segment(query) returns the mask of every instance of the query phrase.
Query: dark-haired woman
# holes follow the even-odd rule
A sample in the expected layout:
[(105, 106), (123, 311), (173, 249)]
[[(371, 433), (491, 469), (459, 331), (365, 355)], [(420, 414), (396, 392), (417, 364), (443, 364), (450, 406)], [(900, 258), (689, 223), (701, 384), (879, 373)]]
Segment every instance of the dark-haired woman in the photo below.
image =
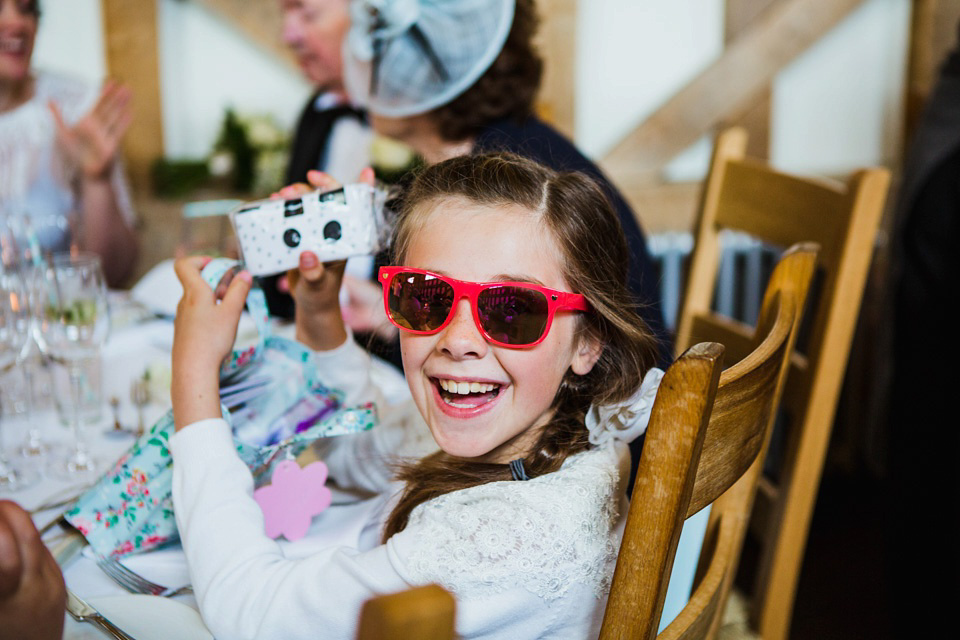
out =
[(568, 140), (534, 114), (534, 102), (540, 83), (543, 64), (532, 43), (538, 24), (534, 0), (360, 0), (352, 3), (352, 24), (345, 53), (345, 83), (352, 98), (367, 108), (371, 124), (378, 133), (407, 143), (429, 164), (464, 154), (503, 151), (526, 157), (555, 170), (584, 172), (598, 182), (615, 208), (629, 246), (627, 284), (639, 304), (640, 315), (661, 341), (661, 361), (668, 361), (671, 353), (659, 306), (659, 282), (646, 246), (645, 236), (631, 207), (597, 167)]

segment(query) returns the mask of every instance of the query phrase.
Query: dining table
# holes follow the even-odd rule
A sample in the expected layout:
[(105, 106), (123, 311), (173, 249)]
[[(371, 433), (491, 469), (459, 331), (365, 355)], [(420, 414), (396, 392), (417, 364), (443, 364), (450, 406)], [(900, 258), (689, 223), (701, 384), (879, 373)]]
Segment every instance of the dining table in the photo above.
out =
[[(125, 428), (135, 427), (140, 418), (131, 398), (131, 384), (149, 372), (151, 391), (148, 404), (142, 406), (143, 420), (148, 427), (170, 410), (169, 385), (174, 313), (179, 290), (173, 279), (172, 264), (161, 264), (131, 291), (110, 291), (111, 333), (102, 350), (102, 395), (105, 400), (99, 421), (84, 427), (90, 452), (104, 465), (104, 472), (132, 446), (136, 435), (114, 429), (115, 417)], [(190, 592), (172, 597), (133, 594), (122, 588), (98, 566), (96, 556), (78, 531), (64, 524), (60, 517), (86, 485), (63, 480), (45, 473), (37, 484), (1, 497), (13, 500), (31, 512), (35, 523), (44, 533), (44, 539), (61, 566), (67, 587), (136, 640), (213, 638), (202, 621), (195, 595)], [(358, 546), (362, 530), (385, 504), (382, 497), (359, 496), (333, 488), (333, 505), (314, 519), (306, 536), (296, 541), (277, 540), (286, 557), (302, 557), (331, 545)], [(189, 570), (183, 550), (177, 543), (150, 551), (128, 555), (120, 559), (127, 568), (158, 584), (175, 587), (191, 584)], [(54, 406), (40, 406), (29, 418), (43, 425), (43, 437), (64, 450), (73, 442), (70, 430), (61, 424)], [(408, 393), (402, 375), (390, 365), (375, 358), (373, 374), (391, 402), (404, 402)], [(65, 612), (65, 640), (98, 639), (113, 637), (91, 624), (78, 622)], [(272, 332), (293, 337), (291, 324), (271, 320)], [(118, 398), (115, 415), (105, 399)], [(58, 502), (54, 508), (38, 508)]]

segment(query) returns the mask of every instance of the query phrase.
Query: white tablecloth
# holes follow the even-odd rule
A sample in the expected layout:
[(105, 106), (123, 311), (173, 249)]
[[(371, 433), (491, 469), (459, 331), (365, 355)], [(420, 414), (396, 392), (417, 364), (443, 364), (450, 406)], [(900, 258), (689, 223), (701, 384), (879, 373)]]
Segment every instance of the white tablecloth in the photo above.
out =
[[(106, 400), (113, 396), (121, 399), (120, 421), (128, 426), (136, 425), (136, 412), (129, 399), (131, 381), (142, 375), (146, 367), (162, 371), (169, 366), (173, 329), (172, 321), (155, 319), (115, 327), (103, 351), (103, 395)], [(356, 545), (362, 527), (369, 519), (372, 510), (382, 508), (378, 498), (356, 503), (341, 495), (341, 501), (316, 518), (308, 536), (294, 543), (280, 542), (291, 556), (306, 555), (317, 549), (334, 544)], [(130, 557), (124, 561), (132, 569), (155, 582), (168, 586), (179, 586), (190, 582), (183, 553), (177, 546), (165, 549)], [(64, 576), (68, 586), (78, 595), (95, 603), (97, 598), (122, 595), (126, 593), (101, 571), (86, 553), (81, 553), (64, 566)], [(133, 442), (133, 436), (119, 437), (108, 433), (114, 421), (109, 407), (105, 406), (100, 424), (86, 426), (87, 441), (94, 455), (108, 465), (125, 452)], [(33, 509), (54, 497), (68, 495), (77, 489), (68, 482), (47, 476), (31, 488), (2, 497), (16, 501), (27, 509)], [(70, 429), (62, 427), (52, 407), (36, 413), (34, 419), (43, 425), (44, 436), (66, 448), (72, 444)], [(378, 377), (389, 381), (392, 391), (387, 394), (401, 400), (407, 392), (402, 376), (385, 363), (377, 362)], [(77, 623), (67, 614), (64, 637), (71, 640), (104, 638), (103, 634), (90, 625)], [(169, 394), (162, 394), (145, 408), (146, 426), (157, 420), (169, 407)], [(34, 520), (39, 528), (57, 518), (62, 511), (63, 507), (35, 514)], [(122, 297), (114, 297), (111, 311), (118, 319), (124, 317)], [(196, 602), (192, 595), (177, 596), (177, 600), (196, 609)], [(23, 437), (22, 431), (6, 435), (9, 445)], [(157, 637), (168, 637), (169, 629), (159, 630)]]

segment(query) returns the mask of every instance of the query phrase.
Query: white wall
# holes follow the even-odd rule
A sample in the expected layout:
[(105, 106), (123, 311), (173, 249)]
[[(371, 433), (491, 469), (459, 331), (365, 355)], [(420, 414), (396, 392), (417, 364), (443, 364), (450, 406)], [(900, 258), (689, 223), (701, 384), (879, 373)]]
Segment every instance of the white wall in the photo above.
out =
[(614, 146), (625, 133), (632, 129), (669, 97), (715, 59), (723, 48), (723, 16), (724, 0), (580, 0), (578, 7), (576, 90), (576, 139), (586, 154), (597, 158)]
[[(910, 0), (868, 0), (828, 34), (784, 69), (774, 82), (771, 131), (771, 160), (778, 166), (793, 171), (817, 173), (843, 173), (861, 165), (893, 163), (898, 154), (902, 116)], [(598, 158), (722, 52), (723, 0), (581, 0), (578, 45), (576, 138), (582, 149)], [(704, 176), (709, 159), (710, 139), (704, 138), (675, 159), (665, 171), (671, 180), (694, 180)]]
[[(297, 71), (251, 45), (236, 32), (193, 3), (174, 0), (160, 0), (158, 11), (161, 87), (166, 155), (175, 158), (198, 158), (206, 156), (215, 140), (226, 109), (229, 105), (242, 112), (272, 114), (281, 126), (292, 128), (310, 90)], [(35, 66), (72, 74), (93, 82), (100, 82), (107, 75), (100, 0), (42, 0), (43, 13), (34, 56)]]
[[(856, 11), (779, 75), (774, 84), (771, 141), (773, 163), (793, 171), (839, 174), (860, 165), (893, 162), (898, 155), (910, 0), (868, 0)], [(576, 138), (587, 154), (598, 158), (722, 51), (723, 0), (579, 0)], [(297, 73), (246, 43), (238, 34), (189, 1), (161, 0), (159, 10), (165, 146), (170, 157), (201, 157), (210, 149), (227, 105), (242, 111), (272, 113), (282, 125), (291, 127), (310, 89)], [(97, 80), (105, 75), (100, 0), (46, 0), (35, 56), (36, 64)], [(667, 173), (674, 179), (697, 179), (705, 171), (711, 142), (705, 138), (672, 162)]]
[(161, 50), (161, 72), (165, 147), (168, 157), (204, 157), (215, 141), (226, 108), (231, 106), (240, 112), (273, 114), (281, 126), (291, 130), (310, 91), (308, 84), (302, 80), (297, 70), (277, 61), (246, 41), (235, 31), (195, 4), (173, 0), (161, 0), (159, 8), (159, 35)]
[(92, 82), (100, 82), (105, 75), (106, 69), (100, 0), (42, 0), (41, 6), (43, 11), (38, 32), (33, 58), (34, 67), (71, 74)]
[(798, 172), (842, 173), (856, 167), (874, 164), (895, 164), (900, 148), (909, 29), (910, 0), (868, 0), (845, 20), (780, 73), (774, 84), (771, 137), (771, 160), (778, 166)]

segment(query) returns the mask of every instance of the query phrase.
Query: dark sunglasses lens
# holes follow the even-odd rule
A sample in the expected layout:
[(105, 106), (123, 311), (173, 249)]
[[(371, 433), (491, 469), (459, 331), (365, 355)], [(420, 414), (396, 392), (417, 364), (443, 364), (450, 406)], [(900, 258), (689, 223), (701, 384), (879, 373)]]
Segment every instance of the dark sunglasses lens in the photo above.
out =
[(452, 310), (454, 293), (452, 286), (440, 279), (423, 274), (411, 273), (398, 273), (393, 276), (389, 284), (387, 300), (390, 317), (399, 327), (415, 331), (434, 331), (443, 325)]
[(529, 345), (540, 339), (546, 328), (548, 317), (548, 302), (544, 294), (538, 291), (521, 287), (504, 286), (486, 289), (479, 294), (477, 304), (478, 315), (482, 326), (490, 338), (503, 343), (513, 345)]

